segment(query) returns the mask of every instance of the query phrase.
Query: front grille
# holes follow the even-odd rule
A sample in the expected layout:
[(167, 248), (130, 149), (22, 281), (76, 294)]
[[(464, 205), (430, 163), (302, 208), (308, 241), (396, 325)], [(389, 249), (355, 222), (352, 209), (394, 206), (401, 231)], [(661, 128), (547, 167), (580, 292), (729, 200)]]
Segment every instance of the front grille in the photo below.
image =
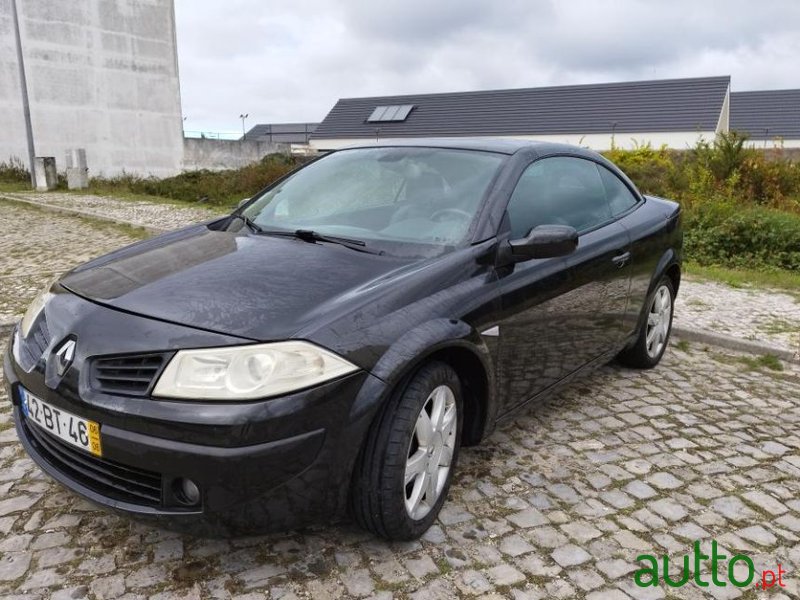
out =
[(94, 359), (92, 363), (91, 376), (93, 389), (110, 394), (119, 394), (131, 396), (146, 396), (166, 362), (166, 356), (162, 354), (143, 354)]
[(23, 419), (22, 423), (27, 436), (38, 452), (50, 465), (84, 486), (110, 498), (138, 505), (157, 507), (161, 506), (161, 494), (162, 484), (160, 474), (99, 458), (72, 447), (61, 440), (45, 432)]
[(29, 370), (42, 357), (50, 342), (50, 334), (43, 314), (34, 324), (27, 337), (21, 338), (20, 332), (20, 356), (23, 368)]

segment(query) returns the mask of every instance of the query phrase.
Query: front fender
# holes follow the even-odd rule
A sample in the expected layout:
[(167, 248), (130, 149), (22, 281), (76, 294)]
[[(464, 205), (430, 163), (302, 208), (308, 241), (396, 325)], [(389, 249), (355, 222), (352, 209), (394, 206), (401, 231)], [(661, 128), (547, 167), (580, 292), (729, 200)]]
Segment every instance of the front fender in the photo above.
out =
[(424, 323), (407, 332), (388, 348), (371, 370), (371, 374), (384, 384), (383, 393), (375, 394), (378, 390), (363, 389), (352, 406), (351, 419), (355, 421), (363, 419), (365, 415), (369, 415), (371, 419), (389, 399), (428, 358), (441, 353), (443, 358), (448, 351), (468, 352), (482, 365), (486, 378), (486, 389), (480, 438), (485, 437), (491, 430), (496, 419), (497, 409), (495, 394), (495, 376), (491, 352), (478, 332), (464, 321), (452, 319), (439, 318)]

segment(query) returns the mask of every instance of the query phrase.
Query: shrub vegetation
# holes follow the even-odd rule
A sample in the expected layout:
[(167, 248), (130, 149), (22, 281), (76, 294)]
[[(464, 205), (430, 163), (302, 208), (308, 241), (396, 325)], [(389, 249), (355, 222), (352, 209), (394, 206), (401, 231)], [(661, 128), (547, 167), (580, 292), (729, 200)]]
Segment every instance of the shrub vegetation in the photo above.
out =
[(644, 145), (632, 150), (612, 149), (604, 154), (626, 172), (643, 193), (675, 199), (683, 206), (686, 258), (700, 265), (765, 270), (785, 270), (800, 271), (800, 163), (790, 160), (780, 150), (768, 159), (763, 151), (746, 147), (744, 136), (734, 133), (720, 135), (713, 143), (701, 142), (689, 151), (677, 151)]

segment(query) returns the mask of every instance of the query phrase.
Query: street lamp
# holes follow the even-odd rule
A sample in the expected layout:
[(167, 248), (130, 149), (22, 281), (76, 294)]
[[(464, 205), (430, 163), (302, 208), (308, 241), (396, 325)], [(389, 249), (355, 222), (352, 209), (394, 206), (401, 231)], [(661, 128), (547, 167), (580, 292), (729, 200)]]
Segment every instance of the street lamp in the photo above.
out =
[(244, 140), (246, 135), (245, 124), (245, 120), (249, 117), (249, 113), (243, 113), (245, 114), (240, 114), (239, 117), (242, 121), (242, 133), (243, 131), (242, 139)]

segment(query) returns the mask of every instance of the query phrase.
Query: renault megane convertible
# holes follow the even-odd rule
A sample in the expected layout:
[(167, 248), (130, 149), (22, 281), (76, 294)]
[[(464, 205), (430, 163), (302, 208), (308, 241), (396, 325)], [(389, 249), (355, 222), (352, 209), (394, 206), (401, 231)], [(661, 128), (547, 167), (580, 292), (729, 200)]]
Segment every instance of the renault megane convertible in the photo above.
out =
[(593, 151), (559, 144), (465, 139), (378, 144), (332, 152), (281, 179), (224, 217), (143, 241), (76, 267), (36, 298), (12, 335), (3, 364), (18, 434), (27, 452), (48, 475), (98, 505), (204, 535), (228, 535), (289, 528), (349, 512), (362, 526), (382, 537), (400, 540), (417, 538), (432, 524), (445, 501), (461, 447), (481, 443), (500, 420), (555, 391), (578, 374), (616, 358), (632, 367), (655, 367), (668, 345), (674, 300), (680, 281), (682, 234), (678, 204), (642, 194), (618, 168)]

